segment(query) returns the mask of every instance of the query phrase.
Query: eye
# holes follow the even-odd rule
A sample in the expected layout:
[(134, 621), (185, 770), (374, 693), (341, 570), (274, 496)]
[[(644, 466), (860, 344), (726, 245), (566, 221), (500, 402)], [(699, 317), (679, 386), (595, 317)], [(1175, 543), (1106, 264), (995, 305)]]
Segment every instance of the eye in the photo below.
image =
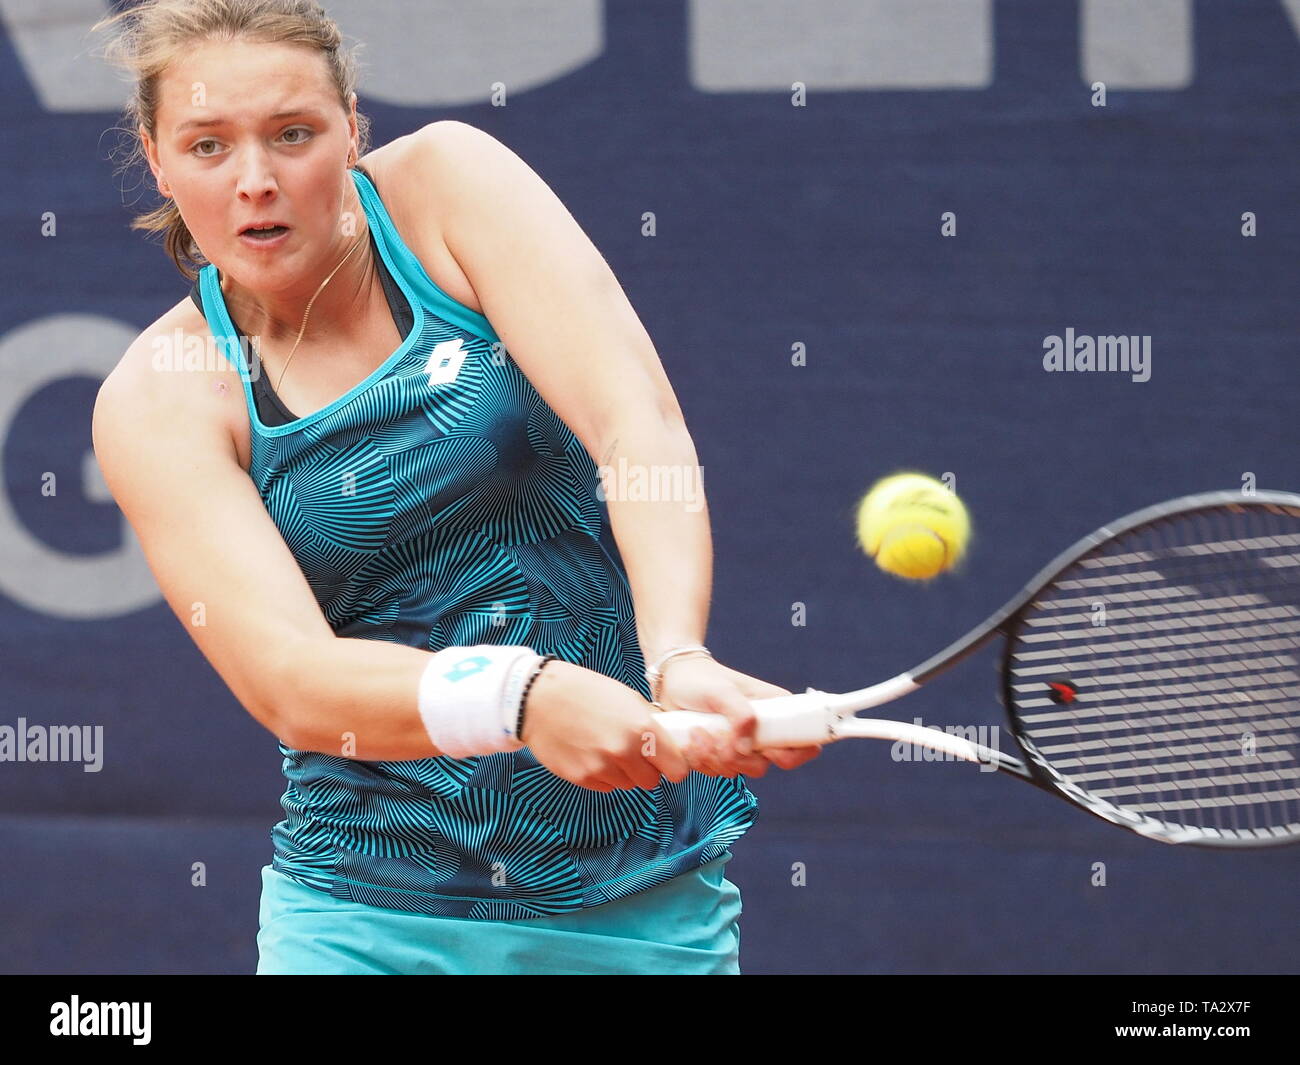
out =
[(219, 142), (211, 139), (206, 139), (195, 143), (190, 150), (191, 152), (199, 157), (210, 157), (215, 154), (197, 150), (203, 145), (215, 145)]
[(290, 144), (301, 144), (312, 135), (312, 131), (305, 127), (291, 127), (284, 132), (283, 137), (295, 133), (304, 135), (289, 141)]

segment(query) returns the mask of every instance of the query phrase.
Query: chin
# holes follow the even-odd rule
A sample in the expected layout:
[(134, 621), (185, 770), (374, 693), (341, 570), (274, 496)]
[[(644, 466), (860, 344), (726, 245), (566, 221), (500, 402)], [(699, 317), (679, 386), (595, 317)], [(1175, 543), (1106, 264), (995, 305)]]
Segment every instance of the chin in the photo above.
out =
[(278, 280), (289, 282), (299, 273), (293, 264), (297, 257), (292, 249), (276, 251), (272, 253), (263, 253), (241, 247), (233, 248), (228, 261), (238, 265), (240, 276), (248, 280), (259, 279), (264, 287)]

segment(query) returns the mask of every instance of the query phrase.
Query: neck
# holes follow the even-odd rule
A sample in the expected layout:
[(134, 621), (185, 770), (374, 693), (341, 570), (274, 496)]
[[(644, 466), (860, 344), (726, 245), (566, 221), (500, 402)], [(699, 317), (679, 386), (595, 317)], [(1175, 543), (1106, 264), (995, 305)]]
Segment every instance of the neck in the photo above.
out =
[(375, 268), (365, 212), (353, 187), (348, 198), (353, 204), (345, 207), (360, 223), (358, 232), (338, 236), (317, 267), (286, 288), (272, 292), (254, 292), (244, 288), (231, 278), (222, 277), (222, 288), (228, 306), (246, 334), (263, 338), (261, 343), (274, 347), (294, 344), (302, 330), (301, 345), (310, 345), (314, 339), (344, 336), (360, 321), (365, 320), (364, 307), (371, 294)]

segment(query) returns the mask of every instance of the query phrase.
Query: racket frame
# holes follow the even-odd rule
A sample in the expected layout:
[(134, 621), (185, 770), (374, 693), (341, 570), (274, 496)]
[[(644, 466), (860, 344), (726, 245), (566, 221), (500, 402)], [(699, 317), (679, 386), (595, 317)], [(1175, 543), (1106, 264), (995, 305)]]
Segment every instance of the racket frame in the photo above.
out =
[[(1004, 605), (981, 624), (911, 670), (869, 687), (843, 693), (830, 693), (811, 688), (802, 693), (752, 701), (760, 716), (760, 728), (786, 720), (792, 745), (806, 744), (811, 736), (825, 736), (813, 742), (832, 742), (853, 737), (903, 741), (989, 765), (1060, 797), (1101, 819), (1163, 843), (1220, 848), (1256, 848), (1299, 843), (1297, 835), (1263, 829), (1257, 837), (1222, 836), (1216, 829), (1174, 825), (1149, 816), (1128, 811), (1090, 795), (1057, 773), (1026, 733), (1016, 711), (1011, 688), (1011, 661), (1013, 641), (1022, 613), (1056, 578), (1100, 545), (1140, 527), (1168, 518), (1228, 507), (1265, 508), (1300, 516), (1300, 494), (1261, 489), (1248, 496), (1239, 491), (1225, 490), (1183, 496), (1138, 510), (1090, 533), (1053, 558)], [(1000, 664), (1000, 698), (1014, 739), (1026, 756), (1024, 761), (935, 729), (899, 721), (855, 717), (855, 712), (891, 702), (915, 691), (987, 645), (998, 635), (1004, 638)], [(782, 746), (779, 731), (766, 746)], [(724, 721), (708, 725), (722, 731), (728, 728)], [(693, 714), (702, 720), (716, 715)], [(670, 711), (669, 716), (692, 712)]]
[(1099, 818), (1161, 842), (1219, 848), (1243, 847), (1255, 848), (1300, 842), (1294, 834), (1266, 832), (1254, 837), (1226, 836), (1213, 829), (1174, 825), (1156, 818), (1129, 811), (1094, 797), (1059, 774), (1027, 734), (1014, 707), (1011, 667), (1015, 635), (1023, 612), (1055, 579), (1100, 545), (1141, 527), (1162, 520), (1225, 507), (1254, 508), (1259, 506), (1300, 516), (1300, 494), (1261, 490), (1247, 497), (1239, 491), (1216, 491), (1185, 496), (1153, 505), (1112, 522), (1077, 541), (1044, 566), (1010, 601), (975, 630), (916, 667), (910, 675), (918, 687), (986, 645), (998, 634), (1005, 638), (1000, 659), (1000, 697), (1013, 737), (1026, 756), (1020, 770), (996, 762), (998, 768), (1063, 798)]

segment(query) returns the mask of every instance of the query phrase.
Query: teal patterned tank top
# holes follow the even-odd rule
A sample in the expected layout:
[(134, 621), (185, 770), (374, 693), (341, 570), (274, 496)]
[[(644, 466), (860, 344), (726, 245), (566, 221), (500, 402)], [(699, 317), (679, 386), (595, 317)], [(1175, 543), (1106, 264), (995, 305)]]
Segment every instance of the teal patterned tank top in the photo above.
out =
[[(481, 643), (522, 644), (612, 677), (648, 697), (629, 586), (610, 542), (596, 464), (504, 349), (489, 321), (439, 289), (401, 239), (370, 179), (351, 171), (384, 273), (408, 303), (411, 325), (399, 347), (369, 376), (326, 408), (270, 426), (260, 418), (248, 367), (213, 264), (204, 267), (197, 282), (204, 313), (217, 344), (242, 374), (251, 427), (251, 476), (337, 637), (389, 641), (430, 651)], [(369, 762), (281, 745), (284, 818), (272, 828), (273, 867), (300, 882), (342, 899), (433, 915), (502, 920), (567, 913), (635, 894), (718, 857), (757, 820), (757, 801), (742, 780), (691, 774), (679, 784), (662, 779), (657, 789), (598, 792), (567, 782), (542, 766), (528, 749), (479, 757)]]

